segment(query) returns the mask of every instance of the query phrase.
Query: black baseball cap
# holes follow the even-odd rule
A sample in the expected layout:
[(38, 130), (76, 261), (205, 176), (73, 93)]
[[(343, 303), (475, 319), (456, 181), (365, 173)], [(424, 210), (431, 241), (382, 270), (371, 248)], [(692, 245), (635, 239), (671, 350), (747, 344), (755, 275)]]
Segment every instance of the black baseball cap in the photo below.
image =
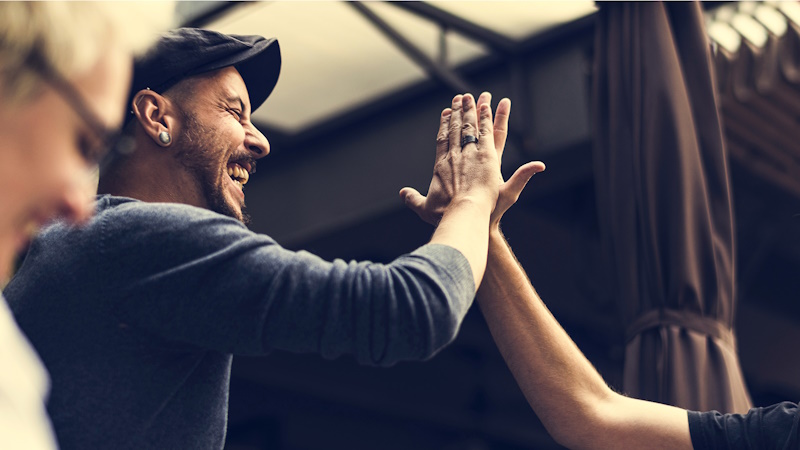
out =
[[(239, 35), (225, 34), (205, 29), (191, 28), (179, 28), (163, 34), (149, 51), (134, 62), (134, 71), (132, 84), (126, 107), (130, 108), (132, 100), (136, 93), (143, 89), (149, 88), (155, 92), (162, 93), (185, 78), (232, 66), (236, 68), (242, 77), (248, 90), (251, 104), (251, 110), (255, 111), (267, 98), (275, 87), (279, 76), (281, 64), (280, 48), (277, 39), (253, 35)], [(126, 122), (133, 116), (129, 113), (126, 118)]]

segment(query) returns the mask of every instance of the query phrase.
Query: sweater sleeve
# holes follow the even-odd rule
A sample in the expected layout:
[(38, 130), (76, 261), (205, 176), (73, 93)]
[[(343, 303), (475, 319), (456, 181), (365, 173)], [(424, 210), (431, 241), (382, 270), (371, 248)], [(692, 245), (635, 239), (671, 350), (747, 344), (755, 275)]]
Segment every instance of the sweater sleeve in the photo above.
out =
[(784, 402), (767, 407), (751, 409), (747, 414), (722, 414), (716, 411), (704, 412), (689, 411), (688, 416), (692, 443), (695, 450), (713, 449), (795, 449), (800, 447), (800, 411), (797, 404), (789, 402)]
[(475, 288), (469, 263), (459, 251), (444, 245), (427, 245), (386, 265), (367, 262), (325, 261), (307, 252), (295, 252), (284, 249), (268, 236), (256, 234), (232, 219), (192, 207), (134, 203), (104, 218), (101, 247), (108, 279), (120, 280), (113, 296), (121, 321), (171, 340), (226, 353), (256, 355), (279, 349), (300, 352), (316, 352), (329, 359), (352, 353), (361, 364), (390, 365), (402, 360), (429, 358), (453, 340), (474, 296)]

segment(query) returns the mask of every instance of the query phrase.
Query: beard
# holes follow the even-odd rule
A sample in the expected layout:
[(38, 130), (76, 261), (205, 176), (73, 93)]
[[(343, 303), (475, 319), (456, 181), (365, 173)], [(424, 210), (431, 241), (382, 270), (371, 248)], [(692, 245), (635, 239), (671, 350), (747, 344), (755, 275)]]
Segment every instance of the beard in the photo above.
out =
[(193, 174), (198, 183), (209, 209), (217, 213), (237, 219), (246, 225), (250, 225), (250, 217), (243, 203), (240, 211), (230, 204), (225, 195), (225, 186), (226, 180), (219, 178), (229, 176), (222, 168), (227, 166), (227, 161), (221, 160), (222, 150), (228, 147), (215, 128), (202, 125), (194, 115), (181, 110), (184, 127), (183, 131), (176, 140), (175, 145), (177, 147), (176, 156), (184, 167)]

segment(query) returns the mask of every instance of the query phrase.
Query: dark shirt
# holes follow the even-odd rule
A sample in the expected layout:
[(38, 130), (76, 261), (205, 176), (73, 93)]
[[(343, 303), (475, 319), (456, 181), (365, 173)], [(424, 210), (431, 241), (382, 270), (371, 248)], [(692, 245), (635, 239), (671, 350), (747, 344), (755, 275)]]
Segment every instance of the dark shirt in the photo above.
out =
[(692, 443), (695, 450), (716, 449), (774, 449), (795, 450), (800, 449), (800, 410), (797, 404), (789, 402), (784, 402), (767, 407), (751, 409), (747, 414), (722, 414), (716, 411), (706, 412), (699, 412), (689, 411), (688, 416)]
[(53, 380), (48, 409), (60, 444), (63, 449), (179, 448), (192, 449), (223, 448), (226, 428), (231, 355), (263, 355), (274, 349), (317, 353), (328, 359), (351, 353), (361, 363), (387, 366), (399, 361), (429, 358), (453, 339), (474, 295), (474, 281), (468, 261), (456, 249), (441, 245), (427, 245), (386, 265), (366, 262), (325, 261), (309, 253), (288, 251), (267, 236), (251, 232), (238, 221), (206, 210), (183, 205), (145, 203), (125, 198), (100, 196), (95, 217), (85, 226), (75, 229), (59, 223), (43, 231), (31, 246), (27, 259), (4, 293), (20, 325), (40, 355)]

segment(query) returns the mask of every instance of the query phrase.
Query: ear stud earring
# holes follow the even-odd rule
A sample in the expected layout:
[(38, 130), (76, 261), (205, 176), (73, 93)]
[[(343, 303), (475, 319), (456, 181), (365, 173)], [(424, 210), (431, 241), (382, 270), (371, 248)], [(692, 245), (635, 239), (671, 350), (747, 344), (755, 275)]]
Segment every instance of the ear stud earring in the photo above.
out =
[(159, 133), (158, 137), (160, 142), (165, 145), (169, 145), (171, 142), (171, 138), (170, 134), (165, 131), (163, 131)]

